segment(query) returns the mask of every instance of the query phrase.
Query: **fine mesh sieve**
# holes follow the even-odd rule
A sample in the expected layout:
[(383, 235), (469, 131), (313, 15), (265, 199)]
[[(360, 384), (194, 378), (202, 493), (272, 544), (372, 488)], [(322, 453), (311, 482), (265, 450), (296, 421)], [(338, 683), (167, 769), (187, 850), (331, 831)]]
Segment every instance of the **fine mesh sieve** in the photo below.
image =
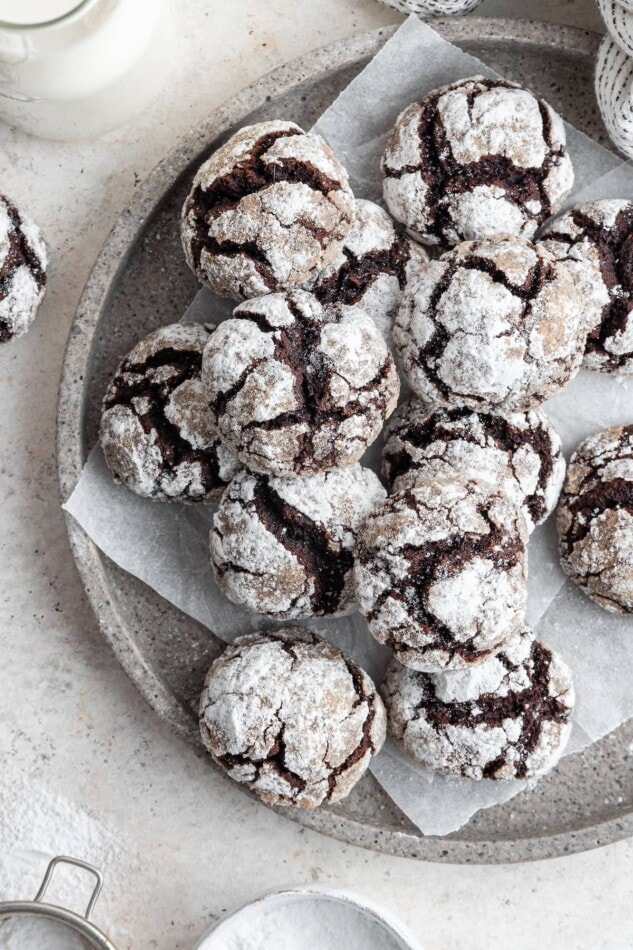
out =
[[(84, 861), (66, 856), (57, 856), (49, 863), (41, 885), (34, 899), (30, 901), (10, 901), (0, 902), (0, 922), (9, 918), (24, 917), (46, 918), (66, 927), (83, 937), (88, 945), (99, 950), (117, 950), (110, 941), (90, 920), (91, 915), (103, 885), (103, 878), (99, 870)], [(62, 864), (67, 864), (87, 871), (95, 880), (95, 885), (83, 916), (75, 913), (66, 908), (44, 902), (44, 897), (56, 867)]]

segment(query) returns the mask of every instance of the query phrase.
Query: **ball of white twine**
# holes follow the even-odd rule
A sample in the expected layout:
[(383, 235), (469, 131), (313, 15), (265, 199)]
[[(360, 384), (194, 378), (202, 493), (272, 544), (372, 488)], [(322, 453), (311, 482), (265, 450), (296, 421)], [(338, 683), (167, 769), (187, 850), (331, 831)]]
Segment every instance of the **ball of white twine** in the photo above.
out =
[(596, 62), (595, 85), (596, 96), (601, 114), (609, 135), (616, 146), (629, 157), (633, 157), (633, 61), (611, 37), (607, 34), (600, 45)]
[(383, 3), (405, 14), (415, 13), (422, 18), (438, 16), (454, 16), (466, 14), (477, 6), (482, 0), (379, 0)]
[(598, 6), (610, 36), (627, 55), (633, 56), (633, 0), (629, 0), (631, 7), (627, 9), (620, 0), (597, 0)]

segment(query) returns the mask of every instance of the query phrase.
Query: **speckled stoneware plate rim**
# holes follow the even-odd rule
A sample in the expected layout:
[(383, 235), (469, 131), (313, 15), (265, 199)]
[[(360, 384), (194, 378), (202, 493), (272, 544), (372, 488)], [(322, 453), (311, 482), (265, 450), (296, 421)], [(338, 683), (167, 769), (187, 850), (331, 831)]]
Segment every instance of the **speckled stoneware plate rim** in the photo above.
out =
[[(57, 439), (58, 470), (62, 499), (68, 498), (78, 481), (87, 453), (84, 430), (85, 408), (84, 382), (89, 374), (91, 350), (100, 317), (146, 222), (163, 200), (163, 196), (207, 144), (260, 107), (290, 91), (293, 87), (353, 64), (375, 54), (397, 28), (391, 27), (358, 35), (317, 50), (264, 76), (211, 114), (201, 127), (190, 130), (136, 190), (133, 200), (117, 221), (102, 249), (84, 289), (68, 338), (60, 385)], [(426, 837), (343, 816), (326, 808), (312, 812), (279, 808), (280, 813), (308, 827), (351, 844), (391, 854), (429, 860), (462, 863), (504, 863), (555, 857), (597, 847), (633, 835), (633, 813), (551, 834), (517, 837), (500, 833), (485, 840)], [(88, 598), (97, 616), (102, 633), (133, 682), (159, 716), (200, 749), (193, 718), (147, 664), (117, 606), (98, 548), (70, 516), (65, 516), (72, 550)], [(433, 21), (434, 28), (450, 42), (516, 43), (518, 51), (531, 47), (549, 47), (580, 56), (595, 56), (600, 38), (597, 34), (565, 26), (536, 21), (470, 17), (462, 20), (445, 19)]]

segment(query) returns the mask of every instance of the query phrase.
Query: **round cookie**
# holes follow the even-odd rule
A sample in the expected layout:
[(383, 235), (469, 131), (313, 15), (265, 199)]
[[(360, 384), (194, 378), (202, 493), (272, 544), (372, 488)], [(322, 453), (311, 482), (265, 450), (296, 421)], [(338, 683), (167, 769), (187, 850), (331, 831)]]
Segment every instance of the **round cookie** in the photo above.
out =
[(531, 238), (541, 223), (558, 209), (573, 183), (573, 170), (566, 148), (566, 136), (562, 120), (544, 100), (536, 98), (531, 92), (505, 80), (472, 77), (435, 90), (403, 111), (398, 118), (382, 160), (385, 202), (392, 215), (407, 226), (423, 243), (449, 245), (502, 233)]
[(584, 364), (589, 369), (628, 375), (633, 374), (633, 218), (633, 202), (621, 200), (603, 200), (576, 206), (546, 226), (539, 241), (557, 260), (564, 261), (571, 273), (581, 296), (588, 334), (586, 344)]
[(500, 649), (522, 624), (526, 601), (527, 551), (527, 528), (524, 516), (503, 491), (481, 483), (428, 481), (421, 480), (393, 494), (368, 518), (358, 536), (354, 574), (358, 606), (375, 638), (392, 649), (400, 662), (415, 669), (432, 672), (465, 667)]
[(370, 315), (388, 341), (401, 298), (401, 294), (417, 265), (429, 259), (426, 252), (412, 241), (382, 208), (370, 201), (357, 200), (355, 204), (355, 219), (339, 255), (304, 287), (313, 293), (326, 308), (331, 307), (346, 315), (361, 309)]
[(357, 531), (368, 516), (387, 495), (375, 473), (355, 463), (344, 468), (293, 479), (271, 477), (243, 471), (236, 476), (224, 492), (211, 530), (211, 555), (216, 582), (231, 601), (247, 609), (281, 618), (332, 615), (348, 609), (353, 599), (353, 552)]
[(386, 729), (385, 709), (370, 677), (339, 649), (304, 629), (294, 627), (244, 636), (230, 644), (209, 670), (200, 701), (200, 728), (204, 744), (213, 757), (232, 779), (245, 784), (267, 804), (293, 805), (309, 809), (345, 798), (367, 769), (371, 759), (383, 745)]
[(529, 629), (525, 629), (507, 643), (502, 652), (464, 671), (434, 675), (414, 671), (391, 661), (381, 690), (387, 708), (390, 733), (406, 754), (424, 766), (449, 775), (474, 779), (510, 780), (531, 778), (542, 775), (555, 765), (566, 746), (571, 730), (570, 719), (575, 697), (570, 671), (560, 657), (534, 638)]
[(398, 490), (420, 477), (450, 481), (456, 478), (484, 481), (505, 491), (526, 517), (529, 531), (546, 519), (556, 506), (565, 474), (565, 463), (560, 439), (543, 413), (537, 410), (501, 415), (473, 411), (463, 407), (451, 409), (435, 409), (413, 398), (398, 408), (387, 425), (383, 453), (382, 472), (391, 490)]
[(199, 169), (183, 209), (181, 233), (187, 262), (199, 280), (221, 295), (241, 299), (259, 296), (301, 284), (336, 257), (350, 228), (354, 214), (354, 202), (346, 171), (320, 136), (305, 132), (293, 122), (279, 120), (260, 123), (243, 128), (218, 149)]
[(597, 603), (608, 611), (621, 614), (633, 614), (633, 425), (614, 427), (598, 432), (580, 444), (570, 460), (558, 514), (558, 524), (561, 564), (566, 574)]
[(157, 500), (205, 501), (218, 495), (240, 468), (236, 455), (222, 443), (212, 422), (201, 378), (203, 350), (210, 336), (210, 330), (199, 324), (179, 324), (164, 326), (151, 333), (135, 346), (120, 364), (106, 392), (102, 408), (100, 439), (105, 459), (115, 478), (137, 494)]
[(203, 372), (213, 417), (221, 434), (246, 466), (255, 471), (280, 476), (304, 475), (356, 462), (378, 435), (397, 402), (399, 381), (392, 355), (371, 318), (362, 312), (342, 317), (324, 309), (313, 295), (301, 290), (246, 301), (235, 309), (233, 318), (220, 324), (205, 349)]
[(508, 412), (531, 410), (564, 387), (575, 375), (581, 363), (585, 339), (579, 327), (580, 301), (564, 264), (556, 261), (541, 247), (515, 237), (499, 236), (480, 241), (463, 243), (419, 269), (406, 290), (391, 334), (412, 390), (421, 397), (444, 406), (463, 405), (476, 410)]
[(8, 198), (0, 193), (0, 343), (6, 343), (25, 334), (33, 321), (46, 291), (47, 250), (41, 231), (32, 219), (19, 210)]

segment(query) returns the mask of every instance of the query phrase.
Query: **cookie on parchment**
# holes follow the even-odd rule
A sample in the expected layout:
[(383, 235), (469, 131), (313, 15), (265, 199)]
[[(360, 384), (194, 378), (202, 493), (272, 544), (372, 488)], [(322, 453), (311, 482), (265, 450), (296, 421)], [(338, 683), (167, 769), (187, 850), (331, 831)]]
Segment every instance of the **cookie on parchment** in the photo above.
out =
[(530, 630), (525, 628), (508, 642), (501, 652), (466, 670), (436, 675), (422, 673), (402, 666), (394, 660), (388, 668), (381, 691), (387, 708), (390, 733), (406, 754), (422, 765), (452, 776), (476, 779), (512, 780), (536, 777), (550, 770), (559, 759), (567, 743), (571, 729), (570, 719), (574, 704), (574, 689), (569, 669), (559, 656), (534, 638)]
[(181, 233), (187, 262), (200, 281), (219, 294), (237, 299), (251, 298), (302, 284), (337, 256), (353, 221), (354, 201), (346, 171), (320, 136), (305, 132), (293, 122), (276, 120), (243, 127), (214, 153), (198, 170), (183, 209)]
[(205, 349), (203, 373), (212, 415), (221, 435), (249, 469), (267, 474), (290, 477), (309, 474), (355, 463), (379, 434), (386, 419), (394, 410), (399, 392), (399, 380), (392, 355), (372, 319), (360, 311), (341, 317), (323, 308), (314, 295), (298, 290), (249, 300), (236, 308), (232, 318), (219, 324)]
[(403, 291), (418, 265), (428, 260), (426, 252), (405, 234), (403, 226), (395, 223), (386, 211), (374, 203), (366, 200), (356, 200), (354, 222), (337, 257), (304, 287), (313, 293), (326, 308), (330, 307), (345, 315), (361, 310), (370, 315), (388, 341)]
[(565, 128), (559, 115), (543, 100), (510, 81), (477, 76), (434, 90), (406, 108), (398, 118), (382, 160), (385, 202), (392, 215), (426, 244), (452, 245), (505, 232), (531, 238), (546, 218), (557, 211), (573, 183), (573, 169), (567, 150)]
[(583, 365), (589, 369), (626, 375), (633, 373), (633, 202), (613, 199), (592, 202), (574, 207), (546, 226), (539, 241), (556, 259), (564, 262), (572, 275), (580, 294), (585, 325), (588, 331)]
[(217, 497), (241, 466), (233, 452), (223, 444), (212, 421), (201, 379), (203, 350), (210, 336), (210, 330), (202, 325), (178, 323), (159, 328), (140, 341), (121, 362), (105, 394), (101, 415), (100, 440), (106, 461), (115, 478), (137, 494), (155, 500), (204, 501)]
[(449, 409), (431, 407), (414, 397), (398, 408), (387, 424), (383, 452), (382, 472), (390, 489), (396, 491), (420, 477), (425, 478), (480, 480), (504, 489), (512, 500), (523, 510), (530, 531), (545, 520), (556, 506), (565, 474), (565, 462), (560, 438), (543, 413), (538, 410), (503, 415), (473, 411), (464, 407)]
[(566, 574), (597, 603), (608, 611), (621, 614), (633, 614), (633, 425), (612, 427), (599, 432), (582, 442), (571, 457), (558, 513), (558, 524), (561, 564)]
[(298, 478), (278, 478), (243, 471), (236, 476), (224, 492), (211, 530), (211, 556), (217, 584), (233, 602), (249, 610), (281, 618), (290, 618), (338, 614), (350, 607), (353, 599), (353, 553), (357, 532), (368, 516), (386, 496), (385, 490), (372, 470), (355, 465)]
[(580, 324), (581, 303), (573, 282), (564, 264), (555, 260), (545, 249), (521, 238), (503, 235), (478, 241), (466, 242), (419, 268), (404, 293), (391, 336), (412, 390), (423, 399), (445, 406), (463, 405), (475, 410), (504, 413), (534, 409), (565, 386), (579, 370), (586, 338)]
[(207, 676), (199, 707), (202, 740), (216, 762), (236, 781), (246, 785), (268, 804), (293, 805), (308, 809), (344, 799), (364, 774), (371, 760), (384, 744), (387, 723), (383, 704), (369, 676), (336, 647), (300, 627), (287, 628), (244, 636), (233, 642), (213, 664)]
[(392, 649), (400, 662), (415, 669), (432, 672), (466, 667), (497, 651), (521, 627), (526, 603), (527, 552), (527, 528), (524, 516), (503, 490), (480, 482), (419, 480), (391, 495), (367, 520), (358, 535), (354, 573), (358, 606), (375, 638)]

